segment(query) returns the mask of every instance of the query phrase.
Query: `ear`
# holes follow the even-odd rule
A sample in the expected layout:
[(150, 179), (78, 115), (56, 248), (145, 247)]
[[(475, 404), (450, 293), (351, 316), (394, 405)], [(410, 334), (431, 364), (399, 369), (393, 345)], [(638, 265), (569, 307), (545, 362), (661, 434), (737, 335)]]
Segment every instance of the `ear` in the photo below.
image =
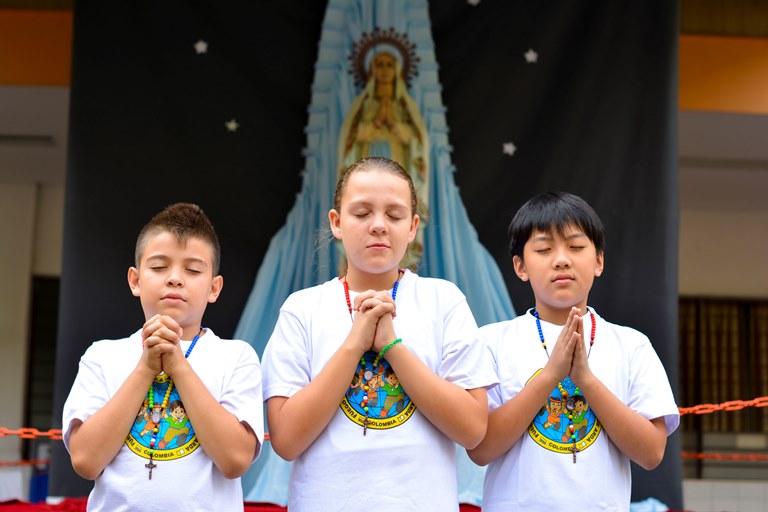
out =
[(524, 261), (520, 256), (515, 255), (512, 260), (513, 262), (513, 266), (517, 275), (522, 281), (527, 282), (529, 279)]
[(335, 239), (342, 240), (342, 232), (340, 226), (340, 214), (336, 209), (331, 209), (328, 214), (330, 228)]
[(128, 270), (127, 278), (129, 286), (133, 295), (139, 298), (140, 294), (140, 286), (139, 273), (138, 269), (134, 267), (130, 267)]
[(220, 274), (212, 279), (211, 286), (208, 297), (208, 303), (215, 303), (223, 287), (223, 278)]
[(595, 277), (599, 277), (603, 273), (604, 267), (604, 252), (601, 252), (597, 254), (595, 271)]
[(411, 225), (408, 237), (408, 243), (410, 243), (416, 238), (418, 227), (420, 223), (420, 218), (416, 213), (412, 219)]

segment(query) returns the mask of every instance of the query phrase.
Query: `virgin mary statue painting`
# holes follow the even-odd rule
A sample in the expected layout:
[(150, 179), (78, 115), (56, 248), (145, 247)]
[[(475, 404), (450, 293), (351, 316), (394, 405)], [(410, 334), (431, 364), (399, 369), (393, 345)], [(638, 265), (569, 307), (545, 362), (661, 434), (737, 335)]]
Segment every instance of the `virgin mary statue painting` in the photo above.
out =
[[(352, 72), (358, 85), (365, 83), (362, 92), (355, 98), (345, 116), (339, 135), (339, 173), (361, 158), (368, 156), (386, 157), (399, 163), (409, 174), (413, 181), (418, 199), (420, 217), (424, 221), (401, 266), (417, 270), (419, 261), (423, 255), (424, 239), (424, 228), (428, 222), (429, 186), (429, 136), (422, 116), (418, 106), (408, 93), (406, 76), (416, 72), (410, 48), (405, 40), (394, 33), (374, 30), (373, 34), (367, 36), (355, 46), (355, 51), (350, 57), (353, 67)], [(403, 56), (409, 69), (404, 72), (402, 63), (398, 56)], [(345, 262), (340, 261), (340, 272), (344, 272)], [(343, 260), (343, 252), (338, 257)]]
[[(447, 127), (431, 33), (427, 0), (329, 0), (322, 26), (308, 118), (302, 187), (283, 227), (274, 236), (258, 271), (256, 280), (234, 336), (251, 342), (261, 355), (277, 319), (280, 307), (291, 292), (325, 282), (344, 273), (346, 264), (330, 238), (327, 221), (339, 172), (363, 156), (385, 156), (399, 162), (412, 176), (422, 208), (418, 214), (427, 219), (403, 265), (418, 269), (419, 275), (452, 281), (464, 292), (479, 326), (516, 316), (498, 265), (479, 241), (455, 185)], [(279, 458), (266, 443), (262, 455), (242, 481), (247, 500), (286, 504), (290, 464)], [(482, 470), (470, 462), (462, 449), (458, 455), (460, 497), (463, 502), (479, 504), (482, 490)]]

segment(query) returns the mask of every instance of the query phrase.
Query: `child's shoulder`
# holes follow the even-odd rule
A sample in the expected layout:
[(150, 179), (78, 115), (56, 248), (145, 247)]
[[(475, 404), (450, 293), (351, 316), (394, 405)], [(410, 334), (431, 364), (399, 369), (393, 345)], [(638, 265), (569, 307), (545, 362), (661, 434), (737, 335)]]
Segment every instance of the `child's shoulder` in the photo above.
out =
[(647, 335), (635, 328), (625, 325), (614, 323), (600, 316), (593, 309), (593, 312), (596, 316), (597, 328), (601, 331), (609, 334), (612, 338), (617, 340), (625, 347), (630, 348), (633, 346), (638, 347), (651, 344), (650, 340)]
[(490, 340), (507, 337), (518, 331), (525, 323), (529, 319), (526, 319), (527, 313), (524, 313), (512, 319), (500, 321), (487, 324), (480, 327), (481, 336), (487, 340)]
[(320, 301), (329, 294), (333, 293), (338, 294), (339, 290), (343, 290), (343, 286), (341, 282), (338, 278), (335, 278), (317, 285), (305, 288), (292, 292), (287, 298), (284, 303), (284, 307), (290, 307), (294, 305), (302, 305), (313, 302)]
[(141, 331), (139, 330), (127, 337), (121, 338), (117, 338), (103, 339), (95, 341), (87, 348), (85, 354), (92, 356), (102, 356), (108, 353), (110, 358), (118, 357), (115, 354), (124, 351), (129, 351), (134, 348), (137, 342), (141, 347)]
[(448, 280), (440, 278), (421, 276), (409, 270), (405, 270), (401, 282), (401, 287), (405, 287), (412, 286), (420, 292), (431, 291), (442, 296), (444, 294), (456, 294), (464, 298), (463, 293), (456, 284)]
[(234, 339), (222, 338), (217, 335), (210, 329), (206, 328), (205, 336), (200, 338), (201, 346), (206, 346), (210, 347), (218, 353), (223, 354), (227, 357), (232, 357), (239, 356), (245, 352), (250, 355), (250, 353), (256, 353), (252, 345), (246, 341), (239, 339)]

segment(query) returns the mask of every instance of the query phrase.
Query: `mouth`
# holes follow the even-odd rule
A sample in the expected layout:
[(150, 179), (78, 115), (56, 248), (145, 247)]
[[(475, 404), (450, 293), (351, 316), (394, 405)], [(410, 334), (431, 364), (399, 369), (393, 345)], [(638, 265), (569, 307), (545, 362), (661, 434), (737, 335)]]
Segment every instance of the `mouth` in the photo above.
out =
[(567, 274), (557, 274), (552, 280), (553, 283), (562, 284), (567, 283), (573, 280), (573, 279), (574, 278)]
[(181, 295), (172, 293), (171, 294), (167, 294), (163, 296), (162, 295), (162, 300), (170, 301), (175, 302), (183, 302), (185, 301), (183, 297)]
[(372, 249), (376, 249), (381, 250), (390, 248), (389, 247), (389, 246), (383, 243), (374, 243), (368, 245), (367, 248)]

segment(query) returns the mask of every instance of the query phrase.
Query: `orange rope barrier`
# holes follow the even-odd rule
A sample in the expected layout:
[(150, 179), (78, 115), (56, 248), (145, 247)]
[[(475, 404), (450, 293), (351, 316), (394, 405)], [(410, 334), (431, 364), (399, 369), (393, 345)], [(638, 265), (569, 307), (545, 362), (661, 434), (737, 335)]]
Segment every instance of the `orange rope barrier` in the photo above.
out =
[(0, 426), (0, 438), (2, 438), (11, 435), (16, 435), (24, 439), (32, 439), (40, 437), (48, 437), (54, 440), (62, 440), (62, 429), (51, 429), (47, 431), (41, 431), (35, 428), (21, 428), (17, 430), (13, 430)]
[[(741, 400), (735, 400), (724, 402), (720, 404), (702, 404), (689, 407), (679, 407), (679, 415), (694, 414), (709, 414), (719, 411), (737, 411), (749, 407), (768, 407), (768, 395), (745, 401)], [(734, 454), (681, 452), (682, 459), (708, 460), (768, 461), (768, 454)], [(16, 435), (24, 439), (32, 439), (40, 437), (48, 437), (53, 440), (62, 440), (62, 429), (51, 429), (45, 432), (34, 428), (21, 428), (17, 430), (13, 430), (0, 426), (0, 438)], [(0, 462), (0, 467), (45, 464), (51, 462), (47, 460), (33, 460), (29, 461)], [(264, 433), (264, 441), (269, 441), (270, 437), (268, 432)]]
[(719, 404), (703, 404), (685, 408), (679, 408), (679, 412), (681, 416), (687, 414), (708, 414), (723, 410), (728, 411), (734, 411), (741, 410), (747, 407), (768, 407), (768, 396), (765, 396), (746, 401), (738, 400), (729, 401)]
[(682, 452), (681, 456), (683, 459), (704, 460), (742, 461), (768, 461), (768, 454), (735, 454), (713, 453), (702, 453)]
[(14, 467), (36, 465), (49, 465), (51, 461), (48, 458), (44, 460), (31, 460), (9, 461), (0, 461), (0, 467)]

